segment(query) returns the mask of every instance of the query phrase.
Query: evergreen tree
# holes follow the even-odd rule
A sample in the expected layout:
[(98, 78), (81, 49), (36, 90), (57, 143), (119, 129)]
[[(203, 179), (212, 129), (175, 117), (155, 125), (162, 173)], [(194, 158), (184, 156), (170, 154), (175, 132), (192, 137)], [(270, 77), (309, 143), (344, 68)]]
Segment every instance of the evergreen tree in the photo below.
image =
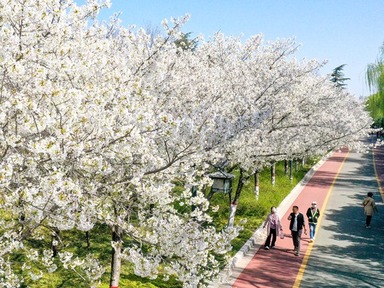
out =
[(345, 82), (343, 81), (350, 80), (350, 78), (346, 78), (345, 79), (343, 70), (346, 65), (347, 64), (343, 64), (333, 69), (333, 71), (331, 75), (331, 81), (334, 82), (337, 87), (344, 88), (347, 84), (343, 83)]
[(182, 33), (181, 37), (173, 42), (175, 43), (177, 47), (181, 47), (184, 50), (189, 50), (194, 51), (196, 48), (198, 44), (198, 42), (195, 37), (195, 39), (190, 39), (191, 33), (192, 32), (187, 32), (189, 33)]

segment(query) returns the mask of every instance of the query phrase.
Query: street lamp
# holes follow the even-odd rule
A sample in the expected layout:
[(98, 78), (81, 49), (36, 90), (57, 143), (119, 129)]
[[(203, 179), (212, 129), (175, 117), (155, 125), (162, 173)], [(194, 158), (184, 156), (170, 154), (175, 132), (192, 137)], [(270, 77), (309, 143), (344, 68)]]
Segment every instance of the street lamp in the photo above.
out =
[(222, 192), (226, 194), (227, 193), (231, 192), (232, 188), (232, 184), (234, 176), (234, 175), (222, 171), (218, 171), (209, 175), (209, 177), (213, 180), (213, 184), (211, 188), (213, 193), (214, 192)]

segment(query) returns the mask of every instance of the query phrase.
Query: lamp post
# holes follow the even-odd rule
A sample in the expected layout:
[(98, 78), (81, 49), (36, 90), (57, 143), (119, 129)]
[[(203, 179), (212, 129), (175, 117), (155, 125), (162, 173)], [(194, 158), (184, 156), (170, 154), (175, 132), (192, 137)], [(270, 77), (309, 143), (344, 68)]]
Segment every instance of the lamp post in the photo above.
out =
[(234, 175), (222, 171), (218, 171), (209, 175), (209, 177), (213, 180), (213, 184), (211, 188), (213, 192), (217, 192), (230, 193), (232, 189), (232, 184), (234, 177)]

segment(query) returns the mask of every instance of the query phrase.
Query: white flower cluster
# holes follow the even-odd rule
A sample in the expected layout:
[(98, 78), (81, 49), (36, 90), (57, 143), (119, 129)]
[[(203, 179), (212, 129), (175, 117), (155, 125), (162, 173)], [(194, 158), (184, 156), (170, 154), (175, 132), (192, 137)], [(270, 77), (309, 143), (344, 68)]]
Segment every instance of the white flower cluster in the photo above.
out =
[[(208, 41), (201, 37), (198, 47), (192, 51), (175, 45), (186, 17), (163, 22), (164, 34), (152, 37), (142, 29), (136, 31), (122, 27), (116, 18), (109, 23), (99, 23), (96, 16), (102, 7), (110, 5), (109, 1), (87, 1), (87, 5), (79, 6), (72, 1), (42, 0), (9, 1), (0, 0), (0, 165), (1, 213), (6, 216), (1, 223), (0, 283), (5, 287), (18, 287), (25, 279), (15, 274), (13, 264), (7, 256), (22, 250), (31, 261), (37, 261), (47, 269), (38, 273), (31, 271), (29, 278), (38, 279), (44, 273), (54, 273), (58, 268), (48, 252), (40, 255), (22, 246), (26, 239), (42, 239), (52, 236), (47, 231), (78, 230), (91, 233), (96, 225), (105, 225), (114, 236), (112, 285), (118, 286), (122, 259), (131, 262), (137, 275), (156, 279), (161, 270), (165, 279), (172, 274), (187, 287), (201, 286), (218, 273), (219, 265), (216, 256), (231, 250), (230, 242), (238, 233), (238, 226), (221, 232), (212, 226), (208, 202), (202, 191), (211, 182), (206, 175), (210, 164), (224, 157), (250, 173), (269, 162), (320, 153), (344, 145), (353, 145), (367, 133), (371, 120), (360, 104), (349, 93), (334, 86), (328, 78), (316, 74), (322, 64), (315, 61), (297, 61), (293, 57), (298, 45), (292, 39), (263, 43), (262, 34), (245, 41), (218, 34)], [(83, 259), (71, 254), (63, 244), (58, 257), (64, 269), (72, 270), (94, 286), (105, 268), (91, 254)], [(182, 182), (186, 190), (176, 193), (174, 180)], [(193, 187), (198, 189), (194, 195), (189, 189)]]

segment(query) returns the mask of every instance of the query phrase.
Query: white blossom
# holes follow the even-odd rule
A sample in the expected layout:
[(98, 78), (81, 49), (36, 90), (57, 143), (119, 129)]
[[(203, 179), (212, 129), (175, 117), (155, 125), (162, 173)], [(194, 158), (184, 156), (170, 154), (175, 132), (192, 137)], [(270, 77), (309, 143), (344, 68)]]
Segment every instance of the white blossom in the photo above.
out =
[[(72, 1), (40, 0), (11, 1), (0, 0), (0, 72), (1, 77), (0, 118), (0, 186), (2, 194), (0, 209), (12, 219), (8, 221), (1, 220), (0, 255), (0, 283), (5, 287), (18, 287), (23, 280), (7, 256), (22, 251), (30, 262), (24, 266), (32, 278), (57, 271), (49, 249), (40, 254), (24, 245), (26, 239), (44, 239), (59, 236), (45, 231), (92, 231), (99, 224), (133, 241), (112, 241), (112, 247), (124, 247), (121, 257), (132, 264), (136, 274), (153, 279), (158, 277), (161, 268), (165, 275), (173, 275), (187, 287), (203, 286), (219, 272), (219, 264), (213, 255), (224, 254), (231, 250), (231, 242), (238, 234), (241, 227), (233, 227), (222, 231), (212, 226), (210, 203), (204, 196), (204, 188), (213, 183), (207, 176), (211, 168), (209, 164), (225, 158), (249, 173), (274, 161), (320, 154), (339, 146), (359, 147), (358, 140), (368, 133), (371, 121), (364, 109), (348, 92), (338, 89), (324, 76), (318, 76), (318, 69), (324, 64), (317, 61), (297, 61), (294, 56), (298, 46), (293, 38), (264, 43), (261, 34), (244, 41), (238, 37), (227, 37), (219, 33), (207, 41), (200, 35), (198, 47), (194, 51), (184, 50), (174, 44), (189, 16), (163, 21), (164, 33), (153, 38), (144, 29), (123, 28), (117, 18), (103, 24), (96, 19), (101, 8), (110, 6), (110, 2), (92, 0), (80, 6)], [(95, 286), (106, 269), (96, 259), (97, 255), (78, 256), (68, 251), (69, 247), (63, 244), (57, 256), (63, 267)], [(46, 269), (37, 274), (31, 269), (33, 262), (43, 264)], [(185, 190), (175, 192), (175, 179), (181, 182)], [(192, 195), (191, 187), (196, 187), (196, 195)], [(63, 243), (56, 238), (54, 244)]]

